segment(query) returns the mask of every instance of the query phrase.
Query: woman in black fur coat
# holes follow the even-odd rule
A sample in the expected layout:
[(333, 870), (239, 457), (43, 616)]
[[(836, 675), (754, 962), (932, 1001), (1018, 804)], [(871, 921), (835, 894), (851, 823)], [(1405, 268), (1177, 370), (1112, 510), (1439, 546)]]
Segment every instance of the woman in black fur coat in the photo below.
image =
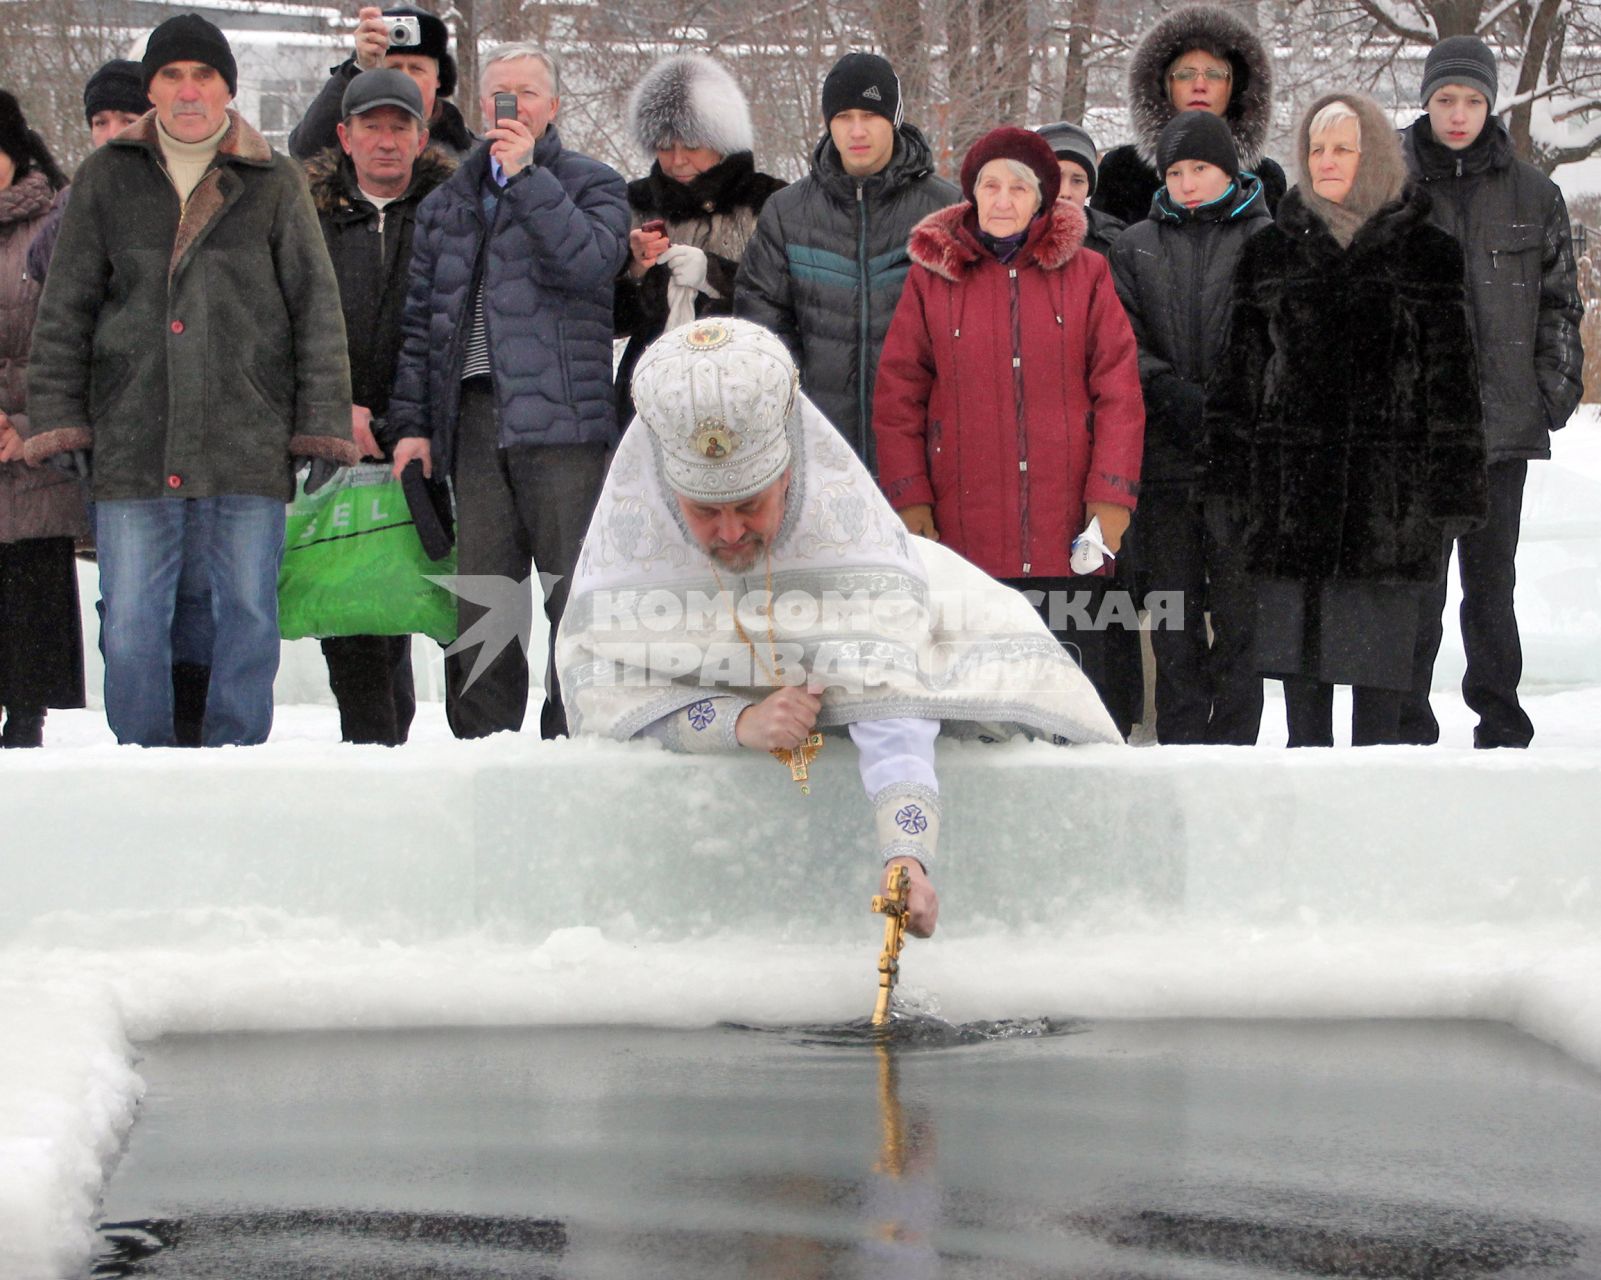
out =
[[(707, 315), (732, 315), (734, 283), (739, 263), (767, 197), (787, 184), (754, 169), (754, 135), (748, 104), (730, 73), (710, 56), (675, 54), (654, 64), (632, 94), (629, 113), (636, 141), (646, 156), (655, 157), (649, 175), (628, 184), (633, 223), (629, 260), (618, 280), (614, 309), (615, 336), (629, 339), (617, 374), (616, 390), (619, 424), (626, 425), (634, 415), (630, 387), (632, 370), (644, 348), (669, 328)], [(660, 219), (666, 223), (661, 234), (644, 232), (641, 225)]]
[(1341, 93), (1320, 99), (1300, 124), (1300, 180), (1281, 202), (1277, 220), (1247, 243), (1235, 278), (1229, 345), (1207, 389), (1205, 497), (1224, 535), (1242, 538), (1258, 585), (1257, 656), (1262, 673), (1285, 680), (1290, 745), (1332, 745), (1332, 686), (1353, 685), (1353, 745), (1397, 742), (1402, 695), (1409, 689), (1419, 595), (1436, 573), (1442, 539), (1483, 520), (1486, 502), (1485, 452), (1473, 341), (1466, 314), (1463, 251), (1454, 238), (1429, 222), (1430, 196), (1408, 180), (1394, 128), (1376, 103), (1358, 94)]
[(1270, 56), (1256, 33), (1231, 12), (1211, 5), (1199, 4), (1179, 8), (1160, 20), (1141, 40), (1128, 66), (1129, 111), (1136, 141), (1110, 150), (1102, 159), (1091, 205), (1132, 226), (1145, 219), (1163, 182), (1154, 165), (1158, 137), (1166, 125), (1183, 110), (1204, 109), (1221, 116), (1233, 135), (1240, 166), (1260, 178), (1269, 211), (1274, 213), (1287, 185), (1283, 169), (1263, 153), (1272, 121), (1273, 68)]

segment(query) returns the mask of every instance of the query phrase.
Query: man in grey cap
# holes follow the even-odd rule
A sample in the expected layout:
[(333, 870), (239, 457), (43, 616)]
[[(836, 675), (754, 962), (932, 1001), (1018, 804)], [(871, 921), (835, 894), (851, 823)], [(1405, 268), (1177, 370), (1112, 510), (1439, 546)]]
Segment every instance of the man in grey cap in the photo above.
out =
[[(1455, 539), (1463, 595), (1460, 617), (1467, 666), (1461, 687), (1468, 707), (1478, 715), (1475, 747), (1527, 747), (1533, 735), (1533, 725), (1518, 699), (1523, 657), (1514, 609), (1515, 563), (1527, 462), (1550, 457), (1550, 432), (1563, 427), (1581, 399), (1583, 354), (1579, 330), (1583, 314), (1563, 193), (1550, 179), (1516, 156), (1511, 139), (1493, 112), (1499, 87), (1496, 61), (1490, 49), (1475, 36), (1442, 39), (1426, 59), (1421, 96), (1426, 113), (1403, 133), (1408, 166), (1433, 197), (1432, 220), (1459, 240), (1466, 255), (1468, 302), (1476, 335), (1489, 481), (1489, 510), (1486, 524)], [(1403, 708), (1402, 741), (1423, 744), (1437, 742), (1439, 728), (1428, 702), (1435, 658), (1440, 644), (1451, 544), (1443, 547), (1439, 578), (1424, 602), (1410, 694)]]
[[(418, 206), (455, 168), (454, 162), (429, 143), (423, 95), (413, 79), (397, 69), (379, 68), (358, 73), (344, 89), (337, 145), (314, 156), (305, 164), (321, 229), (337, 278), (351, 370), (353, 438), (367, 458), (389, 458), (394, 443), (385, 434), (390, 392), (402, 343), (401, 320), (410, 273), (413, 234)], [(406, 741), (415, 706), (409, 636), (336, 636), (321, 640), (345, 741), (397, 745)]]

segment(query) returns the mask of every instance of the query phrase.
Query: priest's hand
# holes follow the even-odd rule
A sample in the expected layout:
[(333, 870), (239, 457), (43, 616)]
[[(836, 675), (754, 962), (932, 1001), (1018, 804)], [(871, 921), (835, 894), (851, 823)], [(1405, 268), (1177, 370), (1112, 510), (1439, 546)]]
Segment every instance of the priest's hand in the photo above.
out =
[(745, 708), (736, 721), (735, 736), (740, 745), (753, 750), (795, 749), (812, 733), (821, 709), (821, 698), (806, 687), (787, 686), (777, 690), (758, 703)]
[(928, 504), (918, 504), (901, 509), (898, 513), (909, 531), (915, 534), (936, 542), (941, 540), (935, 524), (932, 513), (932, 506)]
[(934, 932), (939, 912), (938, 896), (921, 863), (913, 857), (896, 857), (886, 863), (880, 893), (888, 893), (890, 876), (896, 866), (906, 866), (908, 873), (906, 930), (914, 937), (929, 938)]

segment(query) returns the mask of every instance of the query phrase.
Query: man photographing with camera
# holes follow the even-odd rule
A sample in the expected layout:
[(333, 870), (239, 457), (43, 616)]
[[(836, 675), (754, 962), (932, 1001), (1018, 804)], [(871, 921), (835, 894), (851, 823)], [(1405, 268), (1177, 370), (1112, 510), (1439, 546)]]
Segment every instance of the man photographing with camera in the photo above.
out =
[(457, 68), (449, 49), (449, 33), (443, 21), (427, 11), (407, 4), (385, 9), (367, 5), (358, 11), (351, 58), (331, 69), (331, 75), (287, 141), (291, 155), (303, 161), (339, 143), (337, 132), (345, 90), (361, 71), (382, 67), (402, 71), (415, 81), (421, 93), (430, 145), (459, 161), (479, 141), (468, 128), (460, 112), (448, 99), (456, 88)]

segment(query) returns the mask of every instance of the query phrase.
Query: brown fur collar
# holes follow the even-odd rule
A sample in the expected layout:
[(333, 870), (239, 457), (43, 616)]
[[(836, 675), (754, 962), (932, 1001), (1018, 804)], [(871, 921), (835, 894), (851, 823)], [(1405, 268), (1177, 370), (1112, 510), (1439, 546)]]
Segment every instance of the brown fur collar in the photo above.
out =
[[(931, 213), (913, 228), (907, 251), (912, 260), (940, 277), (954, 283), (987, 254), (966, 223), (974, 207), (966, 201)], [(1077, 206), (1058, 200), (1049, 214), (1035, 223), (1016, 261), (1054, 271), (1066, 265), (1083, 244), (1087, 226), (1085, 215)]]
[[(229, 126), (221, 139), (215, 161), (191, 192), (184, 206), (169, 262), (169, 282), (175, 277), (187, 253), (202, 237), (228, 204), (221, 182), (226, 166), (240, 164), (255, 167), (270, 167), (274, 161), (274, 153), (264, 137), (233, 108), (227, 108)], [(153, 109), (110, 141), (108, 145), (142, 147), (152, 152), (158, 163), (163, 163), (155, 113)]]
[[(345, 163), (345, 154), (336, 146), (317, 153), (304, 162), (311, 193), (319, 215), (350, 214), (356, 207), (352, 195), (357, 193), (353, 169)], [(456, 167), (456, 161), (431, 144), (421, 153), (414, 167), (412, 181), (403, 199), (420, 200), (451, 175)], [(360, 207), (370, 213), (370, 208), (364, 204)]]
[[(218, 159), (236, 161), (248, 164), (266, 166), (272, 163), (272, 150), (265, 138), (231, 107), (226, 110), (230, 124), (219, 145)], [(160, 146), (157, 131), (156, 113), (153, 109), (113, 138), (110, 145), (125, 146), (141, 146), (155, 151), (160, 157)]]

